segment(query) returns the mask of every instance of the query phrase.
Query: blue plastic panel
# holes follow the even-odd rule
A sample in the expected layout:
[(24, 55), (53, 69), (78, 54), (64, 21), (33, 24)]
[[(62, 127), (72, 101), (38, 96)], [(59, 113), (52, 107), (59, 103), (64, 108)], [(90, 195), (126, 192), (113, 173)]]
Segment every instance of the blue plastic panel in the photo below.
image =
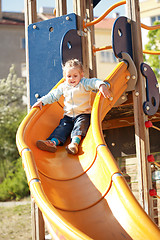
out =
[(128, 53), (133, 60), (132, 45), (131, 28), (131, 24), (129, 23), (127, 18), (125, 17), (120, 17), (118, 18), (117, 18), (113, 26), (112, 37), (112, 45), (115, 56), (119, 58), (122, 58), (122, 54), (120, 53), (124, 52)]
[(93, 7), (94, 7), (102, 0), (93, 0)]
[(141, 71), (143, 75), (146, 79), (146, 100), (143, 105), (143, 109), (145, 114), (151, 116), (155, 114), (158, 110), (160, 102), (159, 93), (158, 82), (154, 73), (152, 69), (148, 64), (144, 63), (142, 63), (141, 66)]
[(30, 90), (30, 104), (33, 105), (37, 100), (35, 96), (38, 92), (40, 98), (41, 97), (50, 91), (53, 87), (62, 77), (62, 64), (61, 66), (62, 61), (60, 51), (61, 42), (67, 32), (72, 29), (77, 29), (76, 22), (76, 15), (73, 13), (66, 16), (59, 17), (29, 25), (28, 30), (29, 59), (29, 68)]
[(79, 59), (83, 64), (82, 54), (81, 39), (81, 37), (77, 34), (77, 30), (73, 29), (69, 31), (68, 31), (62, 40), (61, 49), (60, 48), (62, 63), (65, 64), (65, 62), (73, 58)]

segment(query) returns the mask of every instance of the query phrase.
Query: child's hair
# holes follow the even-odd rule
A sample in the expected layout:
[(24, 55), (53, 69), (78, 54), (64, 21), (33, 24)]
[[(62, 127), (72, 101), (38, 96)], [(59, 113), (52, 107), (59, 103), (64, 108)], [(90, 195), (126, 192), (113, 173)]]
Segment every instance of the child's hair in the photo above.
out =
[(68, 60), (63, 66), (63, 75), (65, 75), (66, 70), (69, 68), (78, 68), (80, 72), (83, 72), (83, 67), (81, 62), (77, 59), (70, 59), (72, 60)]

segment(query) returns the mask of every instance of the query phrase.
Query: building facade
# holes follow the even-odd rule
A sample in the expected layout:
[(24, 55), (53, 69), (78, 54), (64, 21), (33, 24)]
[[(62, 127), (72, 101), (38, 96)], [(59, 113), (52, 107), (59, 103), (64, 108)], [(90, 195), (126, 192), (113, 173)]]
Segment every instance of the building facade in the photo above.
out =
[[(18, 78), (19, 77), (26, 77), (25, 66), (25, 34), (24, 17), (24, 13), (5, 12), (1, 12), (0, 19), (0, 53), (1, 51), (0, 58), (0, 79), (5, 78), (8, 76), (10, 66), (14, 63)], [(95, 47), (100, 47), (110, 45), (112, 44), (111, 35), (112, 27), (115, 19), (111, 18), (106, 18), (101, 22), (95, 25)], [(97, 61), (97, 76), (100, 78), (105, 79), (114, 67), (116, 64), (116, 60), (113, 54), (113, 50), (105, 50), (100, 52), (95, 53)], [(46, 20), (54, 16), (50, 14), (45, 14), (41, 11), (38, 15), (38, 21)]]
[(0, 16), (0, 68), (0, 79), (8, 77), (9, 69), (13, 63), (14, 63), (18, 78), (19, 77), (25, 77), (25, 70), (24, 72), (25, 66), (25, 40), (24, 19), (24, 14), (22, 13), (16, 13), (2, 12)]
[[(97, 73), (97, 75), (100, 79), (104, 79), (107, 77), (117, 64), (117, 60), (114, 55), (112, 49), (108, 50), (104, 50), (96, 52)], [(95, 47), (98, 48), (98, 47), (111, 46), (112, 44), (112, 29), (114, 22), (117, 19), (111, 18), (105, 18), (104, 20), (95, 25)]]
[[(141, 0), (140, 2), (141, 22), (149, 26), (154, 25), (152, 24), (156, 21), (160, 21), (160, 0)], [(145, 45), (148, 41), (148, 36), (147, 38), (148, 30), (142, 29), (142, 41), (143, 47), (144, 49)]]

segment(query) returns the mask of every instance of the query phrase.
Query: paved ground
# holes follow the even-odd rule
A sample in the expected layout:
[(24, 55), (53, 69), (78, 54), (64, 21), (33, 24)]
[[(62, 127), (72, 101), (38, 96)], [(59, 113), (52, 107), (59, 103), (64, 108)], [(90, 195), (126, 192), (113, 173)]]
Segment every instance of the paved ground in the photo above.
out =
[(31, 201), (30, 197), (26, 197), (28, 198), (24, 198), (23, 200), (17, 201), (13, 200), (13, 201), (0, 202), (0, 207), (4, 207), (2, 206), (7, 207), (11, 207), (20, 205), (24, 205), (30, 203), (31, 203)]
[(0, 202), (0, 207), (11, 207), (21, 205), (25, 205), (31, 202), (29, 201), (10, 201), (8, 202)]
[[(22, 200), (18, 201), (16, 201), (0, 202), (0, 239), (5, 240), (9, 240), (13, 239), (20, 240), (31, 240), (32, 238), (31, 214), (31, 199), (32, 198), (28, 197)], [(51, 239), (51, 237), (48, 232), (46, 227), (45, 232), (45, 240)]]

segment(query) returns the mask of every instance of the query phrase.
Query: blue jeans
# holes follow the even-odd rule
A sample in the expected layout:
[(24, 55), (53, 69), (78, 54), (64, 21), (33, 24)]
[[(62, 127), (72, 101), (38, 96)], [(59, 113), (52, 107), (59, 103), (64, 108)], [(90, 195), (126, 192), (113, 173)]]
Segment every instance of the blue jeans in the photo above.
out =
[(85, 136), (90, 124), (90, 114), (81, 114), (75, 117), (70, 117), (65, 115), (64, 118), (60, 120), (60, 124), (59, 125), (51, 134), (47, 139), (48, 140), (52, 140), (50, 139), (54, 138), (58, 139), (61, 143), (62, 146), (70, 135), (71, 135), (71, 138), (78, 135), (82, 136), (82, 138), (85, 137)]

